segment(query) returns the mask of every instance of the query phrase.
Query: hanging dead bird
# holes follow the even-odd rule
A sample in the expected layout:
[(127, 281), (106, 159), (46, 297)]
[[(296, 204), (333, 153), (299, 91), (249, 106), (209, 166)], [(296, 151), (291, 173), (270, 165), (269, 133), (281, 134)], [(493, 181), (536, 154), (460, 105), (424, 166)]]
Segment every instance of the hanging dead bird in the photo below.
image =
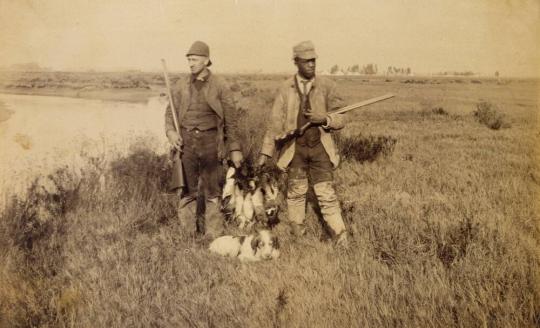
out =
[(262, 181), (261, 186), (264, 189), (265, 201), (276, 202), (279, 194), (279, 189), (277, 185), (277, 179), (265, 174), (262, 178), (261, 181)]
[(279, 210), (278, 201), (279, 188), (277, 186), (278, 179), (269, 172), (260, 168), (256, 169), (246, 161), (239, 168), (235, 168), (231, 165), (226, 173), (226, 177), (222, 195), (222, 210), (226, 218), (232, 218), (238, 225), (242, 229), (250, 228), (255, 222), (259, 223), (264, 227), (271, 227), (279, 222), (278, 215)]
[(279, 193), (279, 189), (277, 185), (277, 179), (267, 174), (264, 174), (261, 180), (261, 187), (264, 192), (264, 206), (266, 217), (266, 224), (268, 227), (272, 227), (278, 223), (279, 223), (279, 219), (278, 215), (279, 211), (279, 203), (278, 199)]
[(262, 187), (258, 186), (260, 187), (256, 187), (255, 191), (253, 192), (252, 199), (253, 206), (255, 214), (255, 217), (256, 221), (261, 223), (264, 225), (268, 224), (267, 223), (267, 218), (265, 208), (265, 198), (264, 193)]
[(244, 198), (244, 194), (239, 185), (235, 185), (235, 189), (234, 196), (235, 200), (234, 219), (237, 222), (241, 223), (246, 221), (246, 218), (244, 217), (243, 208)]
[(240, 222), (239, 229), (249, 228), (253, 225), (254, 209), (253, 204), (252, 195), (250, 192), (246, 192), (244, 198), (244, 200), (242, 210), (243, 216), (240, 218), (244, 220)]
[(235, 210), (235, 174), (236, 170), (235, 170), (234, 166), (230, 166), (226, 174), (225, 184), (223, 188), (222, 199), (222, 211), (227, 219), (231, 218)]

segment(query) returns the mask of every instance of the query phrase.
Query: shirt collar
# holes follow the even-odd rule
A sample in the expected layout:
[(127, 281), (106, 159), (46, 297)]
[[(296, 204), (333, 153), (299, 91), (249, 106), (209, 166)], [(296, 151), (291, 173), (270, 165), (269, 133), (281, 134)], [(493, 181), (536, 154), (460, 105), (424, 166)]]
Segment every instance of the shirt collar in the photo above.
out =
[(315, 78), (314, 76), (311, 80), (310, 78), (309, 80), (304, 78), (300, 76), (301, 75), (297, 73), (296, 76), (297, 81), (300, 86), (303, 80), (304, 81), (308, 81), (308, 84), (312, 84), (314, 82)]
[(204, 82), (208, 81), (209, 78), (211, 73), (207, 68), (204, 68), (199, 74), (195, 75), (192, 74), (191, 77), (191, 82), (193, 82), (197, 80)]

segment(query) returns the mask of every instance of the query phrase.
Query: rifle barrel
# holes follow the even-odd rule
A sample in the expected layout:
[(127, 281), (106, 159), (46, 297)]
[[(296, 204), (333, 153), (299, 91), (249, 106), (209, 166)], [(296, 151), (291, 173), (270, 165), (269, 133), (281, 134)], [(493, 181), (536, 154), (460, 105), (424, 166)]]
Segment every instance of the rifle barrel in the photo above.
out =
[(329, 114), (339, 114), (343, 113), (362, 107), (381, 101), (391, 98), (395, 96), (394, 94), (385, 94), (385, 95), (369, 99), (358, 103), (352, 104), (348, 106), (332, 111), (329, 112)]
[[(385, 94), (385, 95), (373, 98), (357, 103), (335, 110), (327, 112), (330, 114), (339, 114), (343, 113), (362, 107), (381, 101), (391, 98), (395, 96), (394, 94)], [(303, 135), (306, 130), (313, 125), (310, 121), (301, 127), (287, 132), (281, 135), (275, 137), (274, 139), (276, 143), (282, 143), (296, 137)]]
[(180, 133), (179, 125), (174, 106), (172, 94), (170, 83), (168, 75), (167, 70), (165, 59), (161, 59), (162, 64), (163, 68), (164, 77), (165, 81), (170, 105), (173, 118), (173, 122), (177, 133)]

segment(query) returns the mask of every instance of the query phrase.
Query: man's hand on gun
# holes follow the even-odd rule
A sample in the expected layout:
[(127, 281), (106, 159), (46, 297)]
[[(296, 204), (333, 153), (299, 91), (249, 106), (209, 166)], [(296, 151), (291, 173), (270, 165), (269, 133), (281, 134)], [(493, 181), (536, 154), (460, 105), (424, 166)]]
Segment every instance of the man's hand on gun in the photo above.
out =
[(180, 151), (183, 144), (183, 142), (181, 136), (175, 131), (171, 130), (167, 132), (167, 137), (169, 141), (174, 148)]
[(309, 118), (310, 123), (314, 125), (325, 125), (327, 122), (327, 115), (326, 113), (308, 112), (303, 115), (305, 115), (308, 120)]

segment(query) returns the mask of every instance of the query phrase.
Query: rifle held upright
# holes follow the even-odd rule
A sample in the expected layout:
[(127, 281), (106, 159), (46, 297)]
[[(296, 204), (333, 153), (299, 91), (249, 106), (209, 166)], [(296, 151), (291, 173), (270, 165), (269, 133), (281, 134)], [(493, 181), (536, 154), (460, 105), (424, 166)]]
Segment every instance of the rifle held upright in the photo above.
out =
[[(169, 184), (168, 191), (175, 191), (181, 189), (185, 187), (185, 182), (182, 162), (181, 157), (181, 149), (171, 149), (171, 156), (173, 163), (171, 179)], [(162, 59), (162, 64), (169, 102), (170, 107), (176, 132), (180, 135), (179, 123), (174, 105), (170, 83), (167, 71), (166, 63), (164, 59)]]

